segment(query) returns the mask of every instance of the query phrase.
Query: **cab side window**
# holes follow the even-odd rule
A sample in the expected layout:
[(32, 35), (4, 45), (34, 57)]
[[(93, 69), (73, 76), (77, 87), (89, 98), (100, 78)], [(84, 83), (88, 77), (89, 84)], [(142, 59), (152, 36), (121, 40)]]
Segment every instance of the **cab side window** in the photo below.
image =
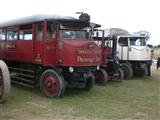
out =
[(7, 40), (17, 40), (18, 38), (18, 31), (13, 29), (7, 29)]
[(32, 24), (27, 24), (29, 25), (23, 25), (19, 27), (19, 40), (32, 40), (32, 35), (33, 37), (32, 32)]
[(19, 39), (22, 40), (32, 40), (32, 31), (30, 30), (22, 30), (20, 31), (19, 32)]
[(5, 36), (6, 32), (5, 34), (5, 29), (0, 29), (0, 40), (5, 40)]
[(43, 40), (43, 33), (42, 26), (42, 22), (38, 22), (36, 25), (36, 40)]
[(47, 36), (47, 39), (53, 40), (55, 37), (55, 32), (56, 28), (54, 23), (52, 22), (47, 22), (47, 30), (46, 34), (47, 32), (46, 38)]
[(118, 41), (118, 44), (121, 46), (128, 46), (128, 37), (120, 37)]
[(113, 40), (109, 40), (109, 39), (105, 41), (105, 46), (108, 47), (112, 48), (113, 42)]

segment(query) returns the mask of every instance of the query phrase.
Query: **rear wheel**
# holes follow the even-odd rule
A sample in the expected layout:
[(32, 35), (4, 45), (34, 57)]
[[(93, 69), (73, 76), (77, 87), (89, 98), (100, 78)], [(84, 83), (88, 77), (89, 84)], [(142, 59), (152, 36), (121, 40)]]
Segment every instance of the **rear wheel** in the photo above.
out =
[(108, 80), (108, 76), (107, 72), (103, 69), (100, 69), (96, 71), (95, 76), (96, 77), (95, 82), (100, 85), (105, 85)]
[(122, 63), (121, 66), (122, 71), (123, 69), (124, 75), (124, 79), (129, 79), (133, 77), (133, 71), (132, 67), (128, 64), (126, 63)]
[(139, 77), (144, 77), (146, 74), (147, 66), (144, 64), (140, 65), (136, 65), (134, 68), (134, 76)]
[(47, 96), (48, 97), (52, 98), (59, 97), (63, 96), (65, 89), (65, 82), (62, 76), (57, 73), (57, 72), (52, 69), (47, 69), (49, 70), (45, 70), (42, 74), (40, 80), (40, 88), (43, 94)]
[(0, 61), (0, 102), (2, 102), (6, 100), (10, 95), (10, 91), (11, 85), (10, 77), (7, 65), (1, 60)]

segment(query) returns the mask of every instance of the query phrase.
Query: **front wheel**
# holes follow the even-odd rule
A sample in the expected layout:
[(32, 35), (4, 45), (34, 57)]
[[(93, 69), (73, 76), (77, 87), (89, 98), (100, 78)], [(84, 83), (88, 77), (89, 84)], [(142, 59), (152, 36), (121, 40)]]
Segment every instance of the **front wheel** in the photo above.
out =
[(124, 75), (124, 79), (129, 79), (133, 77), (133, 71), (132, 67), (128, 64), (126, 63), (122, 63), (121, 66), (122, 71), (123, 69)]
[(40, 78), (40, 88), (43, 94), (47, 96), (48, 97), (52, 98), (59, 97), (63, 96), (65, 89), (65, 82), (62, 76), (57, 73), (57, 72), (52, 69), (47, 69), (49, 70), (45, 70), (42, 74)]
[(124, 73), (122, 69), (120, 67), (118, 70), (118, 74), (115, 79), (116, 81), (120, 81), (121, 82), (124, 78)]
[(108, 80), (108, 76), (107, 72), (103, 69), (100, 69), (96, 71), (95, 74), (95, 79), (96, 77), (95, 82), (99, 85), (105, 85)]

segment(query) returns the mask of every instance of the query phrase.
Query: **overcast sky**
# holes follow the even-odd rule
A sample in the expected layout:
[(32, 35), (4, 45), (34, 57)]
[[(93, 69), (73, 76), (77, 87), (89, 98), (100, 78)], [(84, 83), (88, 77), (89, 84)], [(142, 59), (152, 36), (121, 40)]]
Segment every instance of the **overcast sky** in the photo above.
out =
[(156, 45), (160, 44), (160, 13), (158, 13), (160, 10), (160, 0), (0, 0), (0, 21), (10, 20), (15, 18), (32, 15), (37, 14), (49, 14), (64, 15), (76, 17), (78, 18), (78, 15), (75, 14), (75, 12), (85, 12), (91, 15), (91, 21), (94, 22), (98, 23), (102, 25), (102, 28), (122, 28), (127, 30), (130, 32), (134, 32), (138, 31), (143, 30), (149, 31), (151, 36), (149, 43), (150, 44)]

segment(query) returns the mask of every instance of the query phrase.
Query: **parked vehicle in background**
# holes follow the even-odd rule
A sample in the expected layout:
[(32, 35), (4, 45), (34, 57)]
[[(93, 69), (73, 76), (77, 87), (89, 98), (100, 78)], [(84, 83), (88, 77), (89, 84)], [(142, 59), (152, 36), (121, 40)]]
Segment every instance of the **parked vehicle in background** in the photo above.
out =
[(8, 99), (9, 95), (10, 97), (10, 93), (11, 85), (10, 76), (7, 65), (3, 62), (5, 61), (0, 60), (0, 103), (6, 101), (4, 100)]
[(112, 38), (115, 38), (117, 42), (117, 46), (116, 50), (118, 53), (117, 52), (117, 57), (119, 58), (122, 70), (124, 71), (124, 78), (126, 79), (130, 78), (134, 75), (135, 76), (142, 76), (146, 75), (147, 67), (147, 62), (151, 60), (151, 50), (147, 45), (146, 43), (149, 38), (149, 36), (148, 32), (143, 31), (135, 33), (131, 35), (128, 31), (122, 29), (116, 28), (112, 28), (110, 29), (106, 29), (105, 32), (105, 36), (112, 36)]
[(5, 22), (4, 22), (0, 28), (1, 32), (0, 34), (1, 38), (0, 43), (0, 58), (4, 60), (7, 64), (11, 73), (12, 82), (22, 85), (30, 87), (40, 87), (41, 91), (48, 97), (60, 97), (64, 94), (66, 86), (87, 89), (85, 90), (89, 90), (93, 87), (94, 81), (94, 76), (92, 72), (96, 71), (98, 66), (100, 63), (100, 54), (101, 50), (99, 46), (91, 40), (92, 30), (90, 26), (90, 15), (82, 13), (78, 19), (71, 17), (66, 16), (48, 15), (37, 15)]
[(103, 85), (109, 80), (116, 80), (121, 81), (123, 79), (124, 75), (124, 74), (121, 68), (120, 67), (120, 63), (118, 57), (115, 55), (117, 54), (116, 49), (116, 44), (117, 44), (115, 39), (111, 39), (111, 38), (107, 36), (108, 37), (104, 37), (104, 30), (96, 29), (96, 26), (94, 29), (94, 35), (93, 39), (101, 48), (101, 62), (100, 69), (95, 72), (96, 82), (97, 83)]

